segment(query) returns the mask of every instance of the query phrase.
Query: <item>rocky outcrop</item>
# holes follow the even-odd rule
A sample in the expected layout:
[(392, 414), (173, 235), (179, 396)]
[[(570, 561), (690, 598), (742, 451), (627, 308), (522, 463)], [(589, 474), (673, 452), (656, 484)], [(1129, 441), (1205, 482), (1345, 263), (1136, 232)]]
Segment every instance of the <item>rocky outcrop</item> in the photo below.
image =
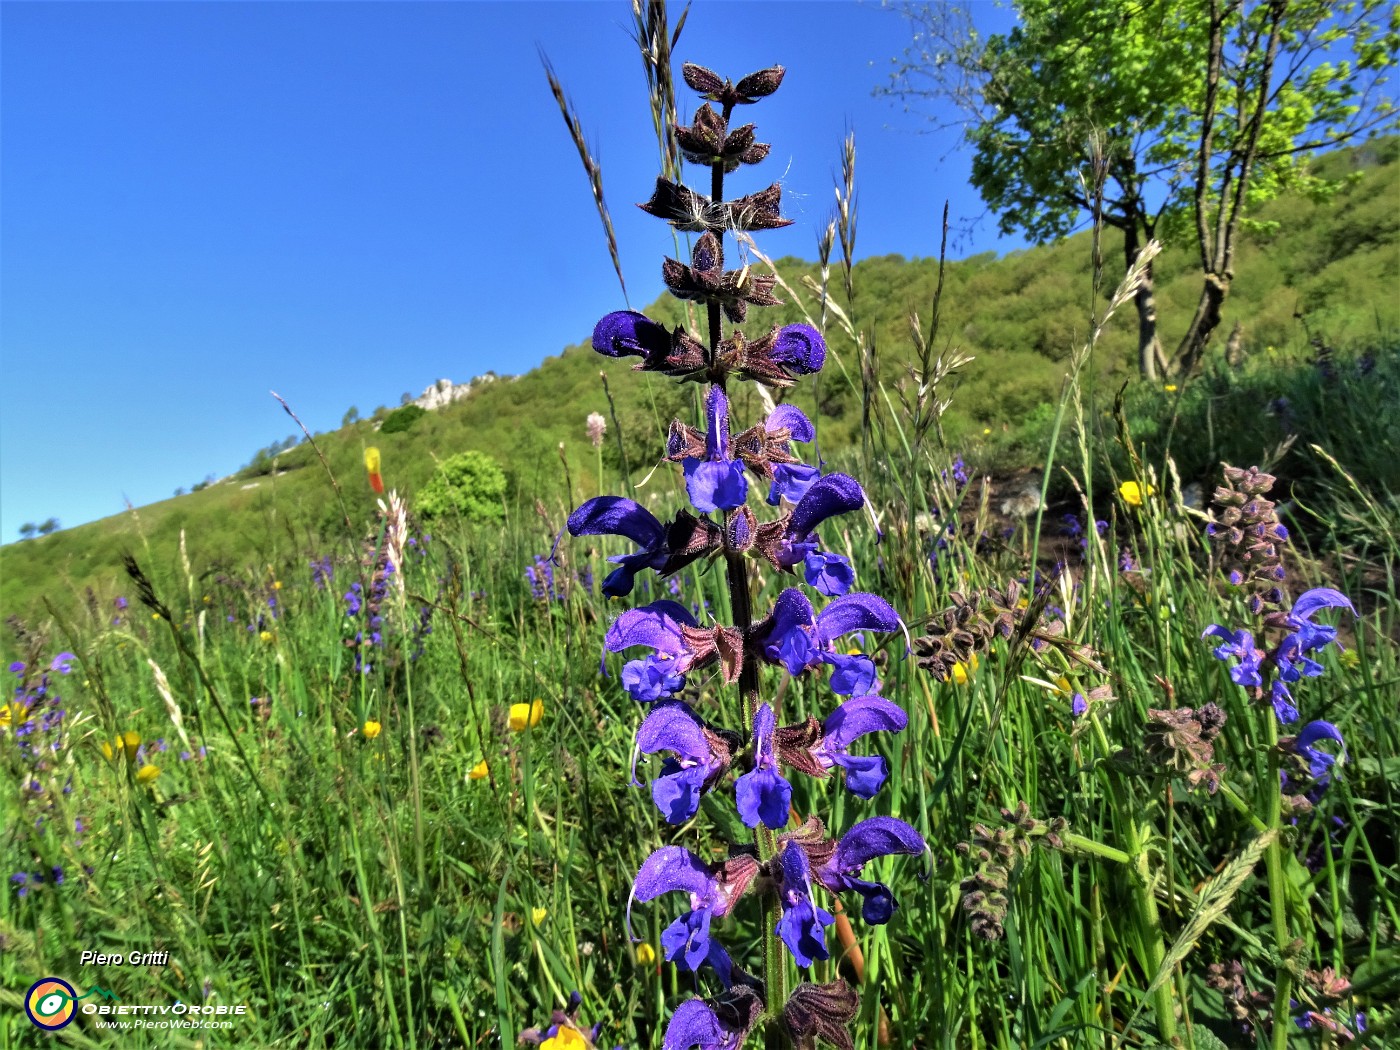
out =
[(493, 372), (488, 372), (463, 384), (455, 384), (449, 379), (440, 379), (425, 389), (422, 395), (410, 403), (428, 410), (436, 410), (468, 396), (472, 391), (502, 378)]

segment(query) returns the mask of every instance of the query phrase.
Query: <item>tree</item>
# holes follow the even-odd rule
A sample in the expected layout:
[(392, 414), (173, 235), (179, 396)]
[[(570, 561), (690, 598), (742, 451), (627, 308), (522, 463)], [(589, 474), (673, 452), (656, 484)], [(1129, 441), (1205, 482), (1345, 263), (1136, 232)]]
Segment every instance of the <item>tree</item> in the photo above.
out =
[(27, 522), (20, 526), (19, 531), (21, 538), (26, 540), (33, 538), (38, 531), (38, 526), (31, 522)]
[(358, 408), (352, 405), (346, 412), (342, 418), (341, 427), (347, 427), (359, 421), (360, 415)]
[[(968, 10), (951, 2), (906, 9), (915, 37), (884, 92), (905, 99), (929, 98), (953, 103), (965, 142), (974, 149), (973, 181), (1007, 233), (1020, 229), (1037, 242), (1059, 238), (1093, 216), (1122, 233), (1125, 265), (1132, 266), (1146, 242), (1162, 233), (1196, 239), (1203, 283), (1198, 307), (1175, 356), (1178, 371), (1190, 372), (1217, 325), (1234, 275), (1236, 237), (1252, 208), (1290, 187), (1322, 194), (1334, 188), (1307, 173), (1307, 154), (1343, 143), (1388, 122), (1394, 109), (1381, 91), (1400, 47), (1400, 35), (1383, 23), (1387, 7), (1376, 0), (1017, 0), (1019, 23), (1010, 33), (981, 37)], [(1135, 298), (1139, 324), (1138, 370), (1149, 379), (1165, 367), (1150, 265)], [(1350, 54), (1344, 61), (1328, 61), (1324, 52), (1341, 44)]]
[(443, 462), (436, 473), (423, 489), (416, 502), (417, 511), (426, 519), (456, 514), (470, 521), (500, 521), (504, 516), (503, 501), (507, 491), (507, 479), (499, 465), (490, 455), (477, 451), (468, 451), (453, 455)]
[(50, 517), (38, 526), (38, 533), (42, 536), (46, 536), (54, 532), (59, 530), (61, 526), (57, 518)]

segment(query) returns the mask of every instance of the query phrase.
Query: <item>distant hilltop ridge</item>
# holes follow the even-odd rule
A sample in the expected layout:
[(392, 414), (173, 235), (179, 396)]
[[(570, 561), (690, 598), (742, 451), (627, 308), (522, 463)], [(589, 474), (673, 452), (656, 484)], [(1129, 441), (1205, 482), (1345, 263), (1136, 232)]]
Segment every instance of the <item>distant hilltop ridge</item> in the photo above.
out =
[(421, 395), (410, 403), (427, 410), (437, 410), (468, 396), (473, 390), (485, 385), (502, 380), (515, 380), (516, 376), (501, 377), (491, 370), (462, 384), (454, 384), (450, 379), (442, 378), (427, 387)]

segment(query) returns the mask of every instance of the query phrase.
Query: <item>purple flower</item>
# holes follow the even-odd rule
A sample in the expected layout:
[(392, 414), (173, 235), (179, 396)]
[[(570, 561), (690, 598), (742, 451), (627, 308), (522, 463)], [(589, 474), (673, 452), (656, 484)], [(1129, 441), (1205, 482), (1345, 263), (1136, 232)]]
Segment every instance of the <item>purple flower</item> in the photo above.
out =
[(668, 750), (677, 756), (663, 760), (662, 774), (652, 782), (652, 798), (665, 819), (672, 824), (680, 824), (692, 818), (698, 810), (701, 797), (724, 774), (731, 762), (738, 739), (710, 728), (686, 704), (676, 701), (663, 701), (652, 708), (637, 734), (637, 749), (646, 755)]
[(840, 596), (848, 593), (854, 584), (854, 570), (844, 556), (814, 551), (807, 554), (804, 560), (804, 577), (806, 582), (820, 593), (830, 597)]
[(640, 356), (647, 358), (665, 357), (671, 349), (672, 337), (662, 325), (635, 311), (617, 311), (606, 315), (596, 323), (592, 338), (593, 349), (609, 357)]
[(687, 457), (683, 461), (688, 496), (695, 508), (705, 513), (738, 508), (744, 504), (747, 496), (748, 483), (741, 460), (729, 456), (729, 402), (721, 388), (712, 385), (706, 399), (707, 428), (704, 458)]
[(613, 556), (607, 560), (620, 566), (605, 578), (602, 589), (605, 596), (616, 597), (631, 594), (635, 574), (645, 568), (660, 570), (671, 554), (666, 542), (666, 529), (654, 515), (630, 499), (614, 496), (603, 496), (586, 501), (568, 518), (567, 529), (574, 537), (585, 535), (620, 535), (640, 544), (641, 550), (633, 554)]
[(1322, 673), (1321, 665), (1307, 658), (1304, 654), (1321, 649), (1336, 639), (1336, 628), (1329, 625), (1312, 623), (1312, 616), (1322, 609), (1332, 607), (1345, 608), (1355, 616), (1356, 610), (1348, 598), (1340, 592), (1330, 588), (1314, 588), (1300, 596), (1286, 617), (1286, 624), (1294, 630), (1281, 641), (1276, 656), (1280, 674), (1286, 681), (1296, 681), (1302, 676), (1315, 676)]
[(26, 663), (19, 661), (14, 661), (9, 666), (9, 671), (15, 674), (23, 674), (26, 668)]
[[(694, 655), (688, 645), (682, 626), (697, 627), (697, 621), (681, 604), (668, 599), (662, 600), (623, 612), (606, 631), (604, 648), (614, 653), (636, 646), (644, 646), (653, 649), (657, 656), (669, 664), (672, 675), (684, 675), (694, 660)], [(640, 669), (634, 669), (632, 676), (643, 686), (646, 678)], [(634, 699), (643, 700), (643, 696), (629, 690)]]
[(1071, 707), (1072, 716), (1077, 719), (1081, 717), (1087, 712), (1088, 706), (1088, 701), (1084, 694), (1079, 692), (1074, 692), (1072, 696)]
[(924, 852), (927, 848), (925, 841), (913, 827), (898, 819), (880, 816), (868, 819), (855, 825), (840, 839), (830, 857), (816, 867), (815, 874), (817, 881), (834, 893), (854, 890), (863, 896), (862, 915), (866, 922), (877, 925), (886, 923), (898, 907), (890, 889), (882, 883), (863, 880), (857, 877), (864, 865), (875, 858), (898, 854), (912, 855)]
[(779, 330), (769, 353), (770, 359), (782, 366), (789, 374), (802, 375), (815, 373), (823, 367), (827, 348), (818, 329), (806, 324), (791, 324), (783, 327)]
[[(1309, 774), (1320, 789), (1330, 783), (1333, 768), (1340, 758), (1345, 759), (1345, 745), (1340, 731), (1334, 724), (1324, 721), (1314, 721), (1307, 724), (1292, 742), (1290, 749), (1307, 763)], [(1329, 739), (1338, 743), (1340, 754), (1336, 755), (1313, 746), (1323, 739)]]
[[(690, 908), (662, 932), (661, 941), (666, 958), (693, 972), (708, 961), (727, 985), (730, 981), (731, 965), (727, 952), (709, 935), (712, 918), (726, 916), (758, 872), (758, 860), (746, 854), (738, 855), (719, 865), (708, 865), (682, 846), (666, 846), (656, 851), (644, 862), (635, 879), (631, 897), (645, 903), (666, 892), (681, 892), (688, 895)], [(629, 929), (631, 904), (629, 900), (628, 913)]]
[(834, 473), (821, 478), (811, 486), (789, 515), (759, 526), (756, 543), (759, 552), (780, 570), (790, 570), (818, 548), (813, 534), (816, 528), (828, 518), (862, 508), (865, 503), (865, 495), (858, 482), (846, 474)]
[(114, 599), (115, 608), (120, 611), (128, 608), (128, 600), (121, 596), (119, 596)]
[(625, 691), (635, 700), (642, 703), (648, 703), (671, 696), (684, 687), (686, 680), (683, 674), (677, 673), (675, 659), (665, 655), (650, 655), (642, 659), (630, 661), (622, 668), (621, 681)]
[[(798, 462), (772, 464), (773, 478), (767, 500), (768, 505), (778, 506), (783, 498), (796, 505), (820, 477), (820, 471), (815, 467)], [(770, 433), (785, 427), (789, 432), (789, 441), (810, 442), (815, 439), (815, 429), (808, 417), (794, 405), (785, 403), (776, 407), (764, 421), (764, 428)], [(780, 452), (791, 455), (789, 442), (783, 442), (779, 447)]]
[(876, 731), (901, 732), (907, 725), (907, 715), (899, 706), (879, 696), (863, 695), (844, 701), (821, 724), (818, 737), (803, 748), (823, 774), (836, 766), (843, 770), (846, 788), (859, 797), (869, 799), (879, 791), (888, 776), (888, 767), (885, 759), (880, 755), (862, 756), (851, 755), (847, 749), (860, 737)]
[(790, 588), (779, 594), (769, 618), (757, 627), (755, 634), (763, 656), (771, 662), (780, 664), (795, 676), (824, 662), (835, 667), (830, 687), (840, 695), (855, 695), (868, 692), (875, 686), (874, 662), (862, 654), (842, 654), (835, 651), (834, 642), (837, 637), (855, 631), (871, 630), (886, 632), (898, 629), (901, 622), (892, 607), (880, 597), (864, 592), (845, 595), (829, 603), (820, 614), (815, 614), (809, 600), (798, 589)]
[(774, 930), (787, 946), (800, 968), (809, 968), (814, 961), (827, 959), (830, 955), (825, 943), (823, 927), (834, 923), (834, 916), (814, 904), (811, 898), (812, 869), (807, 854), (797, 842), (789, 840), (779, 855), (780, 895), (781, 914)]
[(64, 675), (71, 673), (73, 661), (77, 659), (73, 653), (65, 651), (58, 654), (53, 660), (49, 669)]
[(1210, 625), (1202, 634), (1202, 640), (1212, 636), (1224, 639), (1223, 643), (1214, 649), (1215, 658), (1225, 661), (1233, 659), (1241, 661), (1230, 669), (1230, 676), (1238, 686), (1262, 686), (1260, 666), (1264, 653), (1254, 647), (1253, 633), (1245, 629), (1233, 632), (1220, 625)]
[(1270, 688), (1270, 702), (1274, 709), (1279, 722), (1286, 725), (1298, 720), (1299, 713), (1285, 682), (1277, 678), (1272, 681)]
[(790, 784), (780, 773), (774, 744), (775, 718), (771, 706), (765, 702), (756, 711), (753, 725), (754, 747), (754, 769), (736, 780), (736, 801), (739, 814), (746, 827), (756, 827), (760, 821), (770, 829), (782, 829), (788, 822), (792, 789)]
[(709, 551), (719, 543), (718, 529), (713, 524), (683, 512), (667, 527), (648, 511), (632, 500), (615, 496), (604, 496), (588, 500), (573, 512), (567, 523), (567, 530), (572, 536), (595, 535), (619, 535), (637, 542), (642, 549), (633, 554), (614, 556), (608, 560), (620, 566), (605, 578), (602, 589), (605, 596), (618, 597), (631, 593), (635, 575), (646, 567), (659, 572), (674, 572)]
[(739, 1050), (750, 1030), (762, 1015), (763, 1003), (758, 993), (747, 984), (736, 983), (712, 1003), (699, 999), (690, 999), (679, 1006), (673, 1015), (664, 1036), (661, 1050)]

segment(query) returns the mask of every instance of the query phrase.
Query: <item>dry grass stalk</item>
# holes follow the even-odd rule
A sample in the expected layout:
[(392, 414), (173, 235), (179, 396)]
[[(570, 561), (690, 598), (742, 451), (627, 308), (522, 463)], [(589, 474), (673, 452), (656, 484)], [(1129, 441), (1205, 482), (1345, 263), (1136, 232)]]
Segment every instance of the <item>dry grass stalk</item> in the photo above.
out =
[(551, 92), (560, 110), (571, 138), (579, 153), (606, 236), (609, 252), (625, 301), (629, 305), (614, 228), (604, 196), (600, 164), (593, 157), (583, 133), (581, 122), (565, 93), (547, 57), (541, 51), (540, 56)]

